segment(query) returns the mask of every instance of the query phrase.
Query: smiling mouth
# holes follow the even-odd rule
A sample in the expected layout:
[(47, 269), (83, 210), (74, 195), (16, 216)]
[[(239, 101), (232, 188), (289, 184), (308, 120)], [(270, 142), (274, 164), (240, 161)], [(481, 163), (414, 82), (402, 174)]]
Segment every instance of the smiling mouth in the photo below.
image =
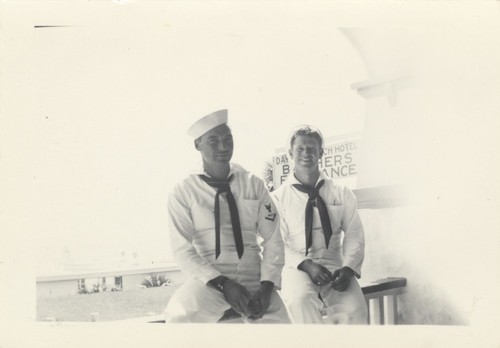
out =
[(226, 157), (230, 156), (230, 153), (219, 153), (217, 154), (216, 155), (216, 156), (221, 157)]

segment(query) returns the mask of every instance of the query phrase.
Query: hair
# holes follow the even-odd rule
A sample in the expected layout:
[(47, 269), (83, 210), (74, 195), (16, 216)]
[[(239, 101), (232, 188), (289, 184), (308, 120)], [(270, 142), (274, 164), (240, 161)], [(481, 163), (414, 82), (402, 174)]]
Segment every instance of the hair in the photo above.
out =
[(318, 140), (320, 148), (324, 147), (323, 146), (323, 137), (321, 132), (316, 128), (312, 126), (308, 125), (302, 125), (297, 127), (292, 131), (292, 132), (290, 136), (290, 142), (289, 140), (290, 149), (292, 149), (297, 136), (301, 136), (305, 135), (310, 136)]

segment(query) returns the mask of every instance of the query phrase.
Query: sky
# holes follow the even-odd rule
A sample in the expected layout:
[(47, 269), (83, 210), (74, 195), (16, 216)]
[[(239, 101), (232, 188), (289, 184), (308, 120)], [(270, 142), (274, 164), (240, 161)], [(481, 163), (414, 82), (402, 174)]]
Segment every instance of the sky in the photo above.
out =
[[(185, 131), (197, 119), (218, 109), (227, 109), (235, 141), (234, 161), (261, 176), (264, 160), (269, 160), (277, 148), (284, 147), (290, 130), (298, 124), (309, 123), (318, 126), (327, 137), (358, 131), (363, 127), (364, 100), (351, 89), (351, 84), (365, 80), (366, 72), (359, 56), (328, 14), (291, 7), (283, 13), (276, 5), (263, 12), (256, 6), (218, 8), (200, 4), (194, 11), (173, 2), (156, 10), (148, 5), (133, 7), (117, 5), (110, 11), (90, 11), (88, 7), (70, 7), (57, 11), (30, 9), (28, 19), (13, 26), (26, 36), (23, 41), (9, 41), (12, 64), (8, 72), (26, 90), (16, 112), (23, 113), (22, 121), (10, 123), (19, 132), (10, 139), (21, 151), (16, 154), (17, 166), (21, 157), (32, 195), (29, 205), (38, 218), (25, 223), (27, 229), (35, 231), (32, 242), (36, 244), (36, 263), (42, 273), (61, 266), (61, 262), (82, 263), (103, 263), (116, 261), (123, 250), (128, 257), (135, 251), (142, 260), (170, 258), (166, 206), (168, 194), (175, 183), (201, 164), (199, 155)], [(64, 25), (68, 27), (32, 29), (31, 25)], [(70, 250), (71, 259), (65, 258), (63, 250)]]

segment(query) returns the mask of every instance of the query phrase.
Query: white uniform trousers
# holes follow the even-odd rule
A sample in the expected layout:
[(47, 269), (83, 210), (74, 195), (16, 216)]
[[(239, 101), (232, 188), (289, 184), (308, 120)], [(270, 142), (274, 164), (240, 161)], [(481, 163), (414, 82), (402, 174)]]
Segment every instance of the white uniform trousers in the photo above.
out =
[[(282, 289), (281, 294), (290, 312), (293, 323), (349, 324), (368, 324), (368, 311), (366, 303), (360, 287), (354, 276), (347, 289), (342, 292), (337, 291), (333, 289), (328, 285), (320, 286), (313, 284), (309, 276), (306, 272), (290, 267), (284, 267), (282, 275)], [(323, 317), (322, 310), (326, 306), (327, 317)], [(317, 295), (321, 294), (321, 299)]]
[[(183, 284), (174, 294), (171, 298), (164, 313), (166, 323), (216, 323), (224, 315), (225, 311), (231, 308), (221, 292), (207, 286), (196, 279), (190, 279)], [(226, 322), (232, 323), (241, 322), (262, 323), (290, 323), (291, 321), (286, 307), (277, 291), (273, 290), (271, 297), (269, 308), (262, 318), (257, 320), (251, 320), (244, 318), (231, 319)]]

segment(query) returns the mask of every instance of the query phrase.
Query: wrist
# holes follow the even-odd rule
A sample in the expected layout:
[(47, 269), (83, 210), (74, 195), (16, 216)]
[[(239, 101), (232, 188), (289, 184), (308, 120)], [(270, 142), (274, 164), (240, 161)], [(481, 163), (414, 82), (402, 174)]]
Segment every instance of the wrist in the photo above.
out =
[(261, 288), (264, 290), (269, 290), (269, 291), (274, 289), (274, 283), (271, 281), (261, 281)]
[(344, 271), (346, 271), (350, 273), (352, 275), (356, 274), (355, 273), (350, 267), (346, 266), (342, 267), (344, 268)]
[(213, 288), (221, 292), (222, 293), (224, 293), (224, 288), (226, 283), (229, 279), (228, 277), (221, 275), (209, 281), (207, 284), (208, 285)]
[(307, 259), (303, 261), (297, 266), (297, 269), (304, 271), (306, 271), (313, 262), (311, 259)]

